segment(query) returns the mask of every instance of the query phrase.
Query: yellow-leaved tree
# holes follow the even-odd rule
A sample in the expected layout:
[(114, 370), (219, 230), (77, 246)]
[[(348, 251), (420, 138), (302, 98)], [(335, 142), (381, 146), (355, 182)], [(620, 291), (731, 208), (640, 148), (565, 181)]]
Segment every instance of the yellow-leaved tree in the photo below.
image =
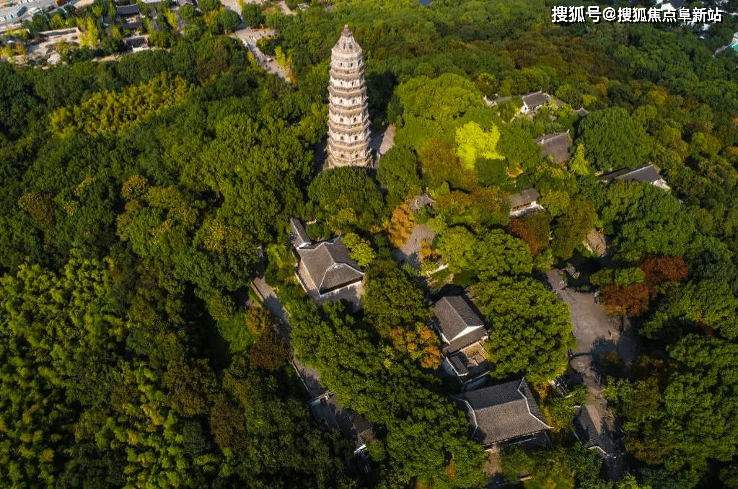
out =
[(578, 144), (574, 155), (570, 161), (568, 167), (571, 172), (577, 175), (584, 176), (588, 175), (592, 173), (592, 169), (590, 164), (587, 160), (585, 156), (586, 152), (583, 144)]
[(95, 22), (91, 19), (87, 19), (87, 20), (84, 24), (84, 32), (81, 36), (80, 41), (82, 46), (89, 47), (97, 47), (99, 40), (99, 30)]
[(485, 131), (478, 123), (471, 121), (456, 129), (456, 154), (468, 170), (474, 170), (476, 161), (480, 158), (495, 159), (504, 159), (496, 150), (497, 144), (500, 137), (500, 133), (497, 127), (493, 126), (490, 130)]

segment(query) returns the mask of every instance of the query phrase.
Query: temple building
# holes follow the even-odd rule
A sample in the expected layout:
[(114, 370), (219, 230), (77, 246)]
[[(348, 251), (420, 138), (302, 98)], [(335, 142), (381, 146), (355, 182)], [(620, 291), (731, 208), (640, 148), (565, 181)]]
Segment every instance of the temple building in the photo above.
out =
[(372, 157), (370, 149), (370, 122), (368, 113), (366, 88), (364, 81), (364, 67), (361, 48), (354, 38), (349, 28), (345, 25), (340, 39), (332, 49), (329, 90), (328, 142), (327, 146), (328, 156), (326, 168), (346, 166), (367, 167), (372, 166)]

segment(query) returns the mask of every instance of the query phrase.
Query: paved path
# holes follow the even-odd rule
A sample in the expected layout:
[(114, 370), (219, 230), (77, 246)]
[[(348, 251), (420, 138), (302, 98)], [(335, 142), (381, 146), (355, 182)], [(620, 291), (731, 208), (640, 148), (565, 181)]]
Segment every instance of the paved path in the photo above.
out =
[(612, 436), (615, 429), (614, 417), (607, 405), (599, 373), (595, 370), (595, 363), (611, 352), (617, 352), (626, 367), (633, 364), (638, 359), (639, 342), (636, 334), (631, 330), (619, 332), (619, 321), (607, 315), (603, 305), (594, 302), (594, 293), (583, 293), (567, 288), (563, 279), (563, 272), (553, 268), (547, 275), (548, 282), (558, 297), (563, 301), (569, 304), (574, 334), (577, 340), (577, 345), (570, 366), (582, 376), (589, 393), (589, 400), (579, 417), (580, 423), (590, 431), (590, 442), (600, 447), (606, 452), (614, 457), (608, 467), (608, 473), (613, 478), (617, 478), (622, 474), (620, 460), (616, 455), (619, 449)]
[[(284, 339), (291, 351), (290, 336), (291, 328), (288, 321), (289, 314), (282, 305), (272, 287), (267, 284), (263, 277), (259, 277), (253, 280), (253, 284), (257, 291), (262, 298), (264, 305), (278, 319), (276, 327), (278, 334)], [(301, 379), (311, 398), (316, 397), (328, 391), (324, 386), (320, 384), (320, 376), (318, 371), (303, 364), (296, 358), (292, 356), (291, 362)]]
[(237, 31), (230, 36), (235, 38), (240, 39), (253, 55), (257, 63), (268, 73), (275, 74), (288, 82), (288, 72), (272, 57), (265, 54), (258, 48), (256, 44), (259, 39), (263, 37), (270, 37), (275, 35), (274, 29), (262, 29), (244, 28)]
[(389, 125), (383, 132), (379, 133), (373, 132), (371, 137), (370, 144), (371, 149), (374, 150), (378, 160), (390, 150), (394, 145), (395, 129), (394, 125)]
[(561, 270), (553, 269), (547, 275), (549, 283), (558, 297), (569, 305), (571, 314), (574, 335), (577, 339), (577, 347), (574, 351), (575, 355), (582, 354), (587, 355), (592, 354), (596, 359), (600, 359), (609, 353), (615, 351), (626, 365), (631, 364), (638, 359), (639, 345), (637, 335), (631, 330), (619, 332), (619, 321), (607, 315), (604, 307), (594, 301), (594, 293), (579, 292), (566, 287)]
[(294, 15), (297, 13), (293, 11), (286, 5), (286, 4), (285, 0), (281, 0), (278, 4), (284, 14), (289, 15)]
[(393, 250), (392, 255), (399, 261), (409, 264), (416, 269), (420, 269), (420, 257), (421, 243), (424, 241), (432, 241), (436, 233), (423, 224), (418, 224), (413, 227), (413, 230), (407, 241), (398, 249)]

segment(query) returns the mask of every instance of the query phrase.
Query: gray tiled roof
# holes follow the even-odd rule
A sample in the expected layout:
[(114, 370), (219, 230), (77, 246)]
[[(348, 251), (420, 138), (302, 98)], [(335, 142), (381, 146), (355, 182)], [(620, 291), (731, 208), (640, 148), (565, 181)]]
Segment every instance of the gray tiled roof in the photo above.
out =
[(626, 169), (618, 171), (602, 176), (602, 180), (610, 180), (615, 179), (625, 181), (637, 181), (641, 182), (654, 183), (661, 179), (661, 177), (658, 171), (652, 164), (647, 165), (631, 171)]
[[(483, 326), (483, 322), (471, 308), (462, 296), (446, 296), (437, 301), (433, 308), (437, 326), (449, 343), (443, 350), (451, 352), (455, 351), (471, 344), (485, 336), (486, 332)], [(455, 338), (466, 329), (475, 326), (479, 327), (459, 338)]]
[(141, 20), (136, 20), (138, 21), (131, 22), (127, 22), (121, 25), (121, 29), (126, 30), (134, 30), (139, 28), (143, 25)]
[(142, 46), (146, 44), (148, 40), (144, 37), (140, 36), (136, 37), (130, 37), (125, 40), (125, 44), (129, 47), (133, 48)]
[(349, 284), (360, 281), (363, 277), (363, 273), (358, 265), (350, 256), (348, 250), (339, 237), (331, 241), (327, 241), (297, 249), (298, 254), (317, 289), (322, 294)]
[(517, 207), (528, 205), (536, 201), (540, 196), (540, 195), (535, 189), (531, 188), (525, 188), (521, 193), (517, 194), (509, 195), (508, 198), (511, 208), (515, 209)]
[(542, 149), (543, 158), (550, 156), (553, 158), (554, 163), (559, 164), (566, 162), (570, 157), (569, 150), (572, 144), (572, 140), (568, 132), (563, 133), (545, 135), (537, 139), (536, 142)]
[(123, 5), (117, 6), (116, 10), (119, 16), (123, 16), (134, 15), (140, 13), (140, 10), (137, 4), (133, 4), (129, 5)]
[(464, 408), (473, 430), (472, 438), (486, 446), (534, 434), (550, 428), (538, 408), (530, 390), (525, 380), (521, 379), (494, 386), (466, 392), (453, 397)]
[(530, 93), (522, 96), (523, 101), (530, 109), (534, 109), (538, 107), (547, 103), (549, 99), (549, 95), (539, 91), (537, 92)]
[(432, 199), (426, 191), (422, 194), (412, 199), (408, 206), (409, 210), (415, 212), (426, 206), (433, 207), (435, 203), (434, 199)]
[(295, 248), (298, 248), (311, 243), (311, 241), (300, 221), (294, 218), (290, 218), (290, 228), (291, 232), (289, 236), (292, 244)]
[(468, 370), (464, 361), (460, 353), (452, 356), (448, 357), (449, 362), (451, 363), (454, 369), (457, 373), (460, 376), (468, 374)]
[(481, 340), (487, 336), (487, 332), (484, 327), (480, 327), (458, 338), (443, 346), (442, 350), (444, 354), (452, 354), (471, 345), (476, 342)]

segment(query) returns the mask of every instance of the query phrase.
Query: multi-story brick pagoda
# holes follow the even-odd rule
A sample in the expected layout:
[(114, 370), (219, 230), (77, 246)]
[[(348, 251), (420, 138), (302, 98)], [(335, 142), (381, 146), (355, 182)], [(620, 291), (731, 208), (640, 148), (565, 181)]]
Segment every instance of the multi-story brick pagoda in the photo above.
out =
[(327, 143), (328, 158), (326, 168), (346, 166), (367, 167), (372, 166), (372, 158), (370, 148), (370, 122), (368, 113), (366, 88), (364, 81), (364, 68), (361, 48), (354, 38), (349, 28), (345, 25), (340, 39), (332, 49), (329, 90), (328, 145)]

